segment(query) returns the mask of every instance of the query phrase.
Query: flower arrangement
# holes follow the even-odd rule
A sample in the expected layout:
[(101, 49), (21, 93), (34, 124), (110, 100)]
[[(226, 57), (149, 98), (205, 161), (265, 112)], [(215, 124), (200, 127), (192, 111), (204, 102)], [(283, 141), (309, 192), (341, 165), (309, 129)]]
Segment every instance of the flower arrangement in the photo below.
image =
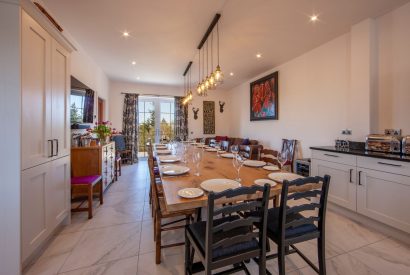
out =
[(102, 122), (96, 122), (94, 128), (92, 129), (90, 128), (89, 127), (88, 132), (96, 134), (98, 138), (101, 142), (105, 142), (107, 138), (107, 137), (111, 136), (112, 132), (112, 128), (111, 127), (112, 123), (108, 121), (104, 121)]

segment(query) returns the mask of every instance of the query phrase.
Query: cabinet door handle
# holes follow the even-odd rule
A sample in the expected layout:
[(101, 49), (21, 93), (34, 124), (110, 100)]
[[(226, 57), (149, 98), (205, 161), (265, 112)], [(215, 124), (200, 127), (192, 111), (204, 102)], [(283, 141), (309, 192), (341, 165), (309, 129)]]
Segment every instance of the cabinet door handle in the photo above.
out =
[(332, 157), (337, 157), (335, 158), (339, 157), (339, 156), (331, 154), (327, 154), (325, 153), (324, 155)]
[(58, 156), (59, 150), (59, 148), (58, 139), (53, 139), (53, 142), (56, 141), (56, 154), (52, 156)]
[(54, 156), (53, 154), (54, 152), (53, 140), (48, 140), (48, 143), (51, 144), (51, 154), (47, 156), (50, 158)]
[(352, 175), (353, 169), (351, 169), (349, 170), (350, 174), (350, 183), (352, 183)]
[(402, 167), (402, 165), (389, 163), (382, 162), (378, 162), (378, 164), (390, 166), (397, 167)]
[(358, 174), (358, 185), (362, 186), (360, 185), (362, 185), (361, 182), (361, 177), (362, 171), (359, 171)]

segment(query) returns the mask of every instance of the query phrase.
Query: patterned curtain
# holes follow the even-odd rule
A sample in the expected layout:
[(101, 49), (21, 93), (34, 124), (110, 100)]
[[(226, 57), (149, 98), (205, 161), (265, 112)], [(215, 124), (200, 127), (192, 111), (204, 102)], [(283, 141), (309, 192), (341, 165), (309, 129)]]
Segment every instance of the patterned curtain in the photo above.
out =
[(132, 151), (132, 163), (138, 162), (138, 94), (125, 94), (124, 100), (123, 113), (123, 134), (125, 137), (125, 141), (127, 149)]
[(86, 123), (93, 123), (94, 107), (94, 91), (90, 89), (86, 89), (86, 91), (84, 101), (83, 118), (83, 122)]
[(182, 103), (183, 97), (175, 97), (175, 127), (174, 131), (175, 133), (175, 137), (178, 138), (182, 140), (187, 140), (188, 138), (188, 109), (187, 105), (183, 105)]

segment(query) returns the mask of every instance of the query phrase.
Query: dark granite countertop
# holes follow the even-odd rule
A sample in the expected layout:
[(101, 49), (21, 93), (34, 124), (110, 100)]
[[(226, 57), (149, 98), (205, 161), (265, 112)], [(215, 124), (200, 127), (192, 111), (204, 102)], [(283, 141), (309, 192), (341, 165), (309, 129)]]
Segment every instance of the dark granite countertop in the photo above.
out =
[(333, 146), (320, 146), (316, 147), (310, 147), (310, 149), (314, 150), (318, 150), (331, 152), (347, 154), (360, 156), (378, 158), (391, 160), (400, 161), (410, 162), (410, 155), (393, 154), (389, 153), (377, 152), (363, 150), (357, 149), (339, 149)]

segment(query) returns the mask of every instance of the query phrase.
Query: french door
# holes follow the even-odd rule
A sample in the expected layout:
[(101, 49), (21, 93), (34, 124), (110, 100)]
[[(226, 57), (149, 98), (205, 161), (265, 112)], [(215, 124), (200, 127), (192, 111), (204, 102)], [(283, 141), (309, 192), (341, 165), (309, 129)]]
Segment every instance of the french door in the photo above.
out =
[(175, 112), (174, 107), (174, 97), (163, 97), (141, 96), (139, 98), (139, 106), (138, 110), (139, 114), (139, 156), (146, 156), (146, 143), (149, 142), (158, 143), (162, 141), (170, 140), (174, 138), (174, 116)]

